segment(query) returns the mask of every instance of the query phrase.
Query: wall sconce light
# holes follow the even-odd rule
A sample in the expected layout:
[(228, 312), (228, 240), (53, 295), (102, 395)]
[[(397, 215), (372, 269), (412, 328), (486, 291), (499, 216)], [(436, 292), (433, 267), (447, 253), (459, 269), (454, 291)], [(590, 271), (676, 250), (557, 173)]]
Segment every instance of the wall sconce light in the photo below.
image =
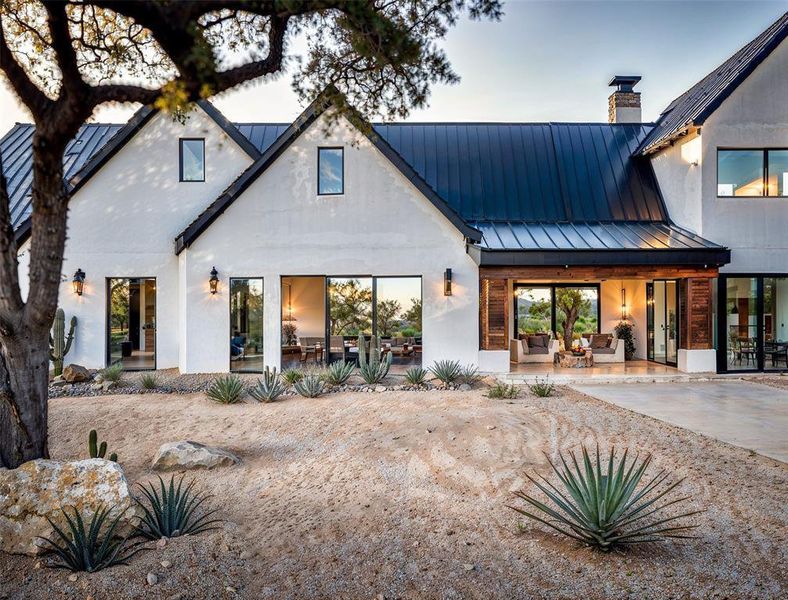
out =
[(219, 280), (218, 276), (218, 272), (214, 266), (211, 271), (210, 276), (209, 282), (210, 288), (210, 294), (216, 294), (217, 292)]
[(621, 293), (621, 320), (627, 320), (628, 317), (626, 299), (626, 290), (622, 286)]
[(85, 272), (78, 268), (74, 275), (72, 282), (73, 289), (74, 293), (80, 296), (83, 294), (83, 289), (85, 277), (86, 276)]
[(444, 296), (452, 296), (452, 268), (446, 268), (444, 275)]

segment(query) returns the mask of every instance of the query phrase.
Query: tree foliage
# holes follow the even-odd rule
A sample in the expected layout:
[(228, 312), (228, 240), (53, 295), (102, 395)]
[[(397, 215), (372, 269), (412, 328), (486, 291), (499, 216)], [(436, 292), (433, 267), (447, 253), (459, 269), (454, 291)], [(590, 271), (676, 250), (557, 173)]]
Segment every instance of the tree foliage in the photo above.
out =
[(398, 317), (401, 311), (401, 304), (396, 300), (379, 300), (376, 307), (377, 329), (377, 336), (390, 337), (395, 333), (395, 328), (399, 325), (399, 321)]
[(329, 315), (330, 334), (335, 335), (357, 335), (361, 333), (371, 333), (372, 321), (372, 289), (362, 284), (357, 278), (347, 280), (332, 280), (328, 287), (329, 303), (330, 307)]
[[(29, 459), (47, 456), (47, 388), (49, 328), (56, 309), (66, 235), (67, 205), (73, 188), (63, 180), (63, 154), (67, 144), (99, 105), (114, 102), (136, 102), (169, 111), (177, 116), (188, 110), (193, 102), (230, 89), (256, 78), (276, 76), (289, 66), (294, 70), (293, 86), (303, 100), (333, 101), (337, 108), (330, 116), (349, 115), (358, 123), (375, 114), (403, 117), (413, 108), (426, 104), (432, 84), (458, 81), (439, 42), (464, 12), (474, 19), (501, 17), (501, 0), (213, 0), (191, 1), (157, 0), (51, 0), (1, 0), (0, 5), (0, 69), (11, 89), (32, 114), (36, 127), (32, 144), (32, 184), (28, 296), (22, 300), (17, 265), (18, 243), (11, 217), (6, 180), (0, 175), (0, 355), (0, 466), (14, 467)], [(299, 57), (288, 54), (289, 43), (299, 34), (309, 39), (307, 56)]]

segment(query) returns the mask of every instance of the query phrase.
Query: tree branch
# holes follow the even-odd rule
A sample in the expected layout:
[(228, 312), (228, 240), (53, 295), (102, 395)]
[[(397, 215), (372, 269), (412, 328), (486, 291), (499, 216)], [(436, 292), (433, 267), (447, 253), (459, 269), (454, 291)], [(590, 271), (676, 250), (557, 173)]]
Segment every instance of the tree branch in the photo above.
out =
[(5, 37), (2, 16), (0, 16), (0, 69), (4, 72), (16, 94), (31, 112), (37, 121), (53, 103), (32, 81), (25, 72), (21, 65), (15, 59)]
[(60, 1), (56, 2), (48, 1), (43, 4), (48, 14), (48, 25), (52, 40), (51, 46), (55, 53), (57, 62), (62, 74), (62, 86), (67, 89), (70, 95), (80, 95), (87, 86), (84, 81), (79, 70), (76, 55), (69, 30), (69, 24), (66, 12), (66, 3)]

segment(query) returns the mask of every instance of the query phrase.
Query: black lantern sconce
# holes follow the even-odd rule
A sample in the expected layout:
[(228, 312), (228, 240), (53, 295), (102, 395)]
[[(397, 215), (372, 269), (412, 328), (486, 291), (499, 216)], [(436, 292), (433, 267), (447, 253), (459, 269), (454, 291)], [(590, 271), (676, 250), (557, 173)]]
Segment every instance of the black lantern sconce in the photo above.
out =
[(209, 280), (210, 292), (212, 294), (217, 294), (219, 280), (218, 276), (218, 272), (214, 266), (211, 271)]
[(446, 268), (444, 275), (444, 296), (452, 296), (452, 268)]
[(83, 294), (84, 281), (86, 276), (85, 272), (78, 268), (74, 275), (72, 282), (73, 289), (74, 293), (80, 296)]

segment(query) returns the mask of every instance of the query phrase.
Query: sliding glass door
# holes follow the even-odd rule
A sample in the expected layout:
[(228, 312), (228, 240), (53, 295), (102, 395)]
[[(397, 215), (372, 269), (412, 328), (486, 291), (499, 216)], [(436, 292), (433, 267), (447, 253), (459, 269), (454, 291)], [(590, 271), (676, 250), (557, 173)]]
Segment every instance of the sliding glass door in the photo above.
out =
[(718, 294), (721, 299), (718, 321), (718, 370), (730, 372), (765, 371), (788, 371), (788, 275), (722, 275), (719, 279)]

